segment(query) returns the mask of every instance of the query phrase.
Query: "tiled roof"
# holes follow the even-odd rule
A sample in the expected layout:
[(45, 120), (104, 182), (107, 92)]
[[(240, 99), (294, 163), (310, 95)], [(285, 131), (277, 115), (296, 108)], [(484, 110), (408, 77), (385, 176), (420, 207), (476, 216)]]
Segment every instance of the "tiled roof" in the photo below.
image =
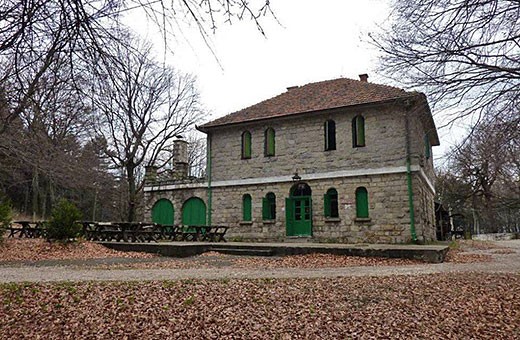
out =
[(199, 127), (203, 130), (212, 127), (230, 124), (284, 116), (302, 113), (369, 103), (373, 103), (411, 96), (414, 92), (407, 92), (401, 89), (389, 86), (343, 78), (338, 79), (330, 80), (307, 84), (302, 86), (290, 88), (288, 91), (249, 107), (209, 122)]

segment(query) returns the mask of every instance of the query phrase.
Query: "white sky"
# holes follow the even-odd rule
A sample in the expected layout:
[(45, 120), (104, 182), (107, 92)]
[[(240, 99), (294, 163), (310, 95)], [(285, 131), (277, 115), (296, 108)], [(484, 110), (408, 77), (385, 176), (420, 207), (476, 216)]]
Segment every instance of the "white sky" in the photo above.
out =
[[(176, 39), (168, 42), (169, 48), (173, 50), (173, 55), (167, 54), (166, 61), (180, 71), (194, 74), (197, 78), (203, 104), (212, 115), (205, 122), (246, 107), (284, 92), (286, 87), (341, 77), (357, 79), (359, 74), (368, 73), (370, 82), (389, 84), (388, 80), (378, 76), (377, 51), (366, 42), (368, 33), (378, 31), (377, 25), (384, 22), (390, 11), (386, 0), (353, 1), (349, 0), (273, 0), (271, 6), (280, 23), (268, 16), (261, 22), (267, 37), (262, 36), (252, 21), (235, 22), (231, 25), (222, 24), (210, 38), (210, 43), (215, 53), (215, 58), (195, 27), (186, 27)], [(140, 21), (132, 13), (132, 26), (153, 42), (159, 52), (163, 44), (160, 36), (153, 33), (153, 24)], [(462, 133), (460, 129), (444, 129), (439, 132), (441, 146), (434, 149), (434, 155), (442, 155)], [(437, 126), (443, 125), (437, 121)]]

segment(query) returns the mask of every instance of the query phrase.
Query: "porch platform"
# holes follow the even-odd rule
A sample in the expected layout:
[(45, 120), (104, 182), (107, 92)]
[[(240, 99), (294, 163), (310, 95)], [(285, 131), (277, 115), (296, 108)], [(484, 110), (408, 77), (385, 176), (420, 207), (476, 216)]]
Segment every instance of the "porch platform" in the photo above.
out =
[(122, 251), (133, 251), (153, 253), (174, 257), (187, 257), (197, 255), (209, 251), (214, 251), (231, 254), (267, 256), (280, 256), (319, 253), (353, 256), (398, 258), (415, 259), (431, 263), (439, 263), (443, 262), (448, 251), (448, 245), (419, 245), (397, 244), (344, 244), (322, 243), (256, 243), (234, 242), (219, 243), (199, 242), (168, 242), (146, 243), (113, 242), (97, 242), (109, 248)]

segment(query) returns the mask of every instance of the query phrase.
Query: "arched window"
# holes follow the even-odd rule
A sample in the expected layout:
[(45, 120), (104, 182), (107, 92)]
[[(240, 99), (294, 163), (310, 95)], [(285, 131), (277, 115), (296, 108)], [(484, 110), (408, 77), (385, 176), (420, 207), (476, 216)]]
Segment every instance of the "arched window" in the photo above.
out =
[(242, 138), (241, 142), (242, 148), (242, 159), (250, 159), (251, 157), (251, 133), (248, 131), (244, 131), (242, 134)]
[(276, 197), (274, 193), (270, 192), (263, 199), (262, 211), (263, 219), (264, 220), (275, 220), (276, 218)]
[(275, 132), (273, 128), (269, 128), (265, 130), (264, 137), (264, 155), (267, 156), (274, 156), (275, 154)]
[(336, 150), (336, 140), (335, 121), (333, 120), (327, 120), (324, 124), (324, 129), (325, 147), (325, 151), (334, 150)]
[(325, 217), (330, 217), (335, 218), (339, 217), (338, 200), (338, 194), (336, 189), (332, 188), (330, 188), (326, 193), (324, 196), (324, 211)]
[(353, 143), (353, 147), (364, 147), (365, 145), (365, 121), (363, 116), (359, 115), (355, 117), (354, 117), (352, 121), (352, 131)]
[(242, 203), (243, 221), (252, 221), (252, 200), (251, 195), (247, 194), (244, 194), (243, 196)]
[(429, 159), (431, 156), (431, 145), (427, 133), (424, 137), (424, 139), (425, 155), (426, 159)]
[(359, 218), (368, 218), (369, 216), (368, 199), (368, 193), (366, 188), (364, 187), (358, 187), (356, 190), (355, 194), (356, 198), (356, 217)]

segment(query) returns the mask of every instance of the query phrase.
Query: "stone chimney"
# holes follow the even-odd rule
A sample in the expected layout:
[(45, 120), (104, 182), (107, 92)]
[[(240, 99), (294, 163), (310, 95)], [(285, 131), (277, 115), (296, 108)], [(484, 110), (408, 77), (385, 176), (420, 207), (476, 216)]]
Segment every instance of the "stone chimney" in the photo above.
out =
[(173, 177), (176, 179), (184, 179), (188, 177), (189, 164), (188, 163), (188, 142), (180, 137), (173, 142), (172, 159)]
[(360, 74), (359, 77), (360, 81), (363, 82), (368, 82), (368, 74)]
[(153, 165), (147, 165), (149, 166), (145, 166), (145, 181), (148, 182), (153, 182), (157, 180), (157, 177), (158, 167)]

